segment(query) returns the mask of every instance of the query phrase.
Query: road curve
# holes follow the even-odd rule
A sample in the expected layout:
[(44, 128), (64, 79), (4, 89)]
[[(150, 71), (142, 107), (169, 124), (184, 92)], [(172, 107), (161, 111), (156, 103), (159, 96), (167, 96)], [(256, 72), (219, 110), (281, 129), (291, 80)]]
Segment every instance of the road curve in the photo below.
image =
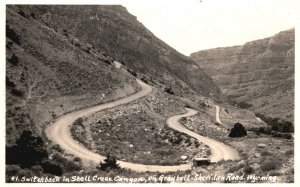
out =
[(189, 112), (181, 115), (176, 115), (169, 118), (168, 118), (167, 122), (169, 126), (173, 129), (184, 133), (190, 136), (195, 138), (199, 141), (202, 142), (210, 147), (211, 151), (211, 155), (209, 157), (213, 163), (221, 160), (223, 159), (226, 160), (237, 160), (239, 159), (239, 155), (237, 151), (229, 146), (223, 143), (207, 137), (202, 136), (192, 131), (191, 131), (185, 127), (179, 122), (180, 118), (189, 116), (194, 115), (198, 113), (198, 111), (188, 108), (185, 109)]
[[(67, 114), (60, 117), (53, 123), (47, 126), (45, 130), (45, 133), (48, 139), (61, 146), (61, 148), (65, 150), (65, 152), (76, 156), (82, 159), (84, 165), (89, 166), (94, 166), (105, 159), (105, 157), (94, 152), (88, 149), (73, 139), (70, 132), (70, 128), (73, 122), (77, 119), (81, 117), (87, 116), (93, 113), (103, 110), (119, 106), (128, 103), (146, 96), (152, 92), (152, 87), (137, 79), (137, 81), (143, 90), (127, 97), (111, 102), (76, 111)], [(228, 146), (222, 143), (212, 139), (201, 136), (189, 130), (179, 123), (180, 118), (189, 116), (193, 115), (197, 113), (197, 111), (190, 109), (186, 108), (188, 113), (173, 116), (168, 118), (167, 122), (169, 126), (175, 130), (185, 133), (208, 145), (211, 149), (212, 155), (210, 156), (212, 161), (217, 161), (223, 159), (229, 159), (233, 160), (238, 159), (238, 155), (236, 151)], [(139, 172), (162, 172), (160, 173), (168, 172), (183, 171), (191, 169), (192, 165), (191, 163), (184, 164), (171, 166), (151, 165), (140, 164), (121, 161), (118, 161), (121, 167), (133, 170)]]
[[(61, 146), (61, 148), (65, 150), (65, 152), (76, 156), (82, 159), (84, 165), (89, 166), (94, 166), (105, 159), (105, 157), (94, 152), (88, 149), (73, 139), (70, 132), (70, 128), (73, 122), (77, 119), (91, 114), (103, 110), (111, 108), (128, 103), (148, 95), (152, 92), (152, 87), (139, 80), (137, 80), (140, 85), (142, 89), (141, 91), (125, 98), (120, 99), (112, 102), (103, 104), (80, 110), (69, 113), (58, 118), (54, 123), (47, 126), (45, 130), (45, 133), (49, 140), (50, 140)], [(185, 164), (172, 166), (150, 165), (140, 164), (121, 161), (118, 161), (121, 167), (130, 169), (139, 172), (148, 172), (146, 171), (155, 172), (168, 172), (183, 171), (191, 169), (191, 164)]]
[(220, 120), (220, 107), (218, 105), (214, 105), (216, 106), (216, 115), (215, 119), (216, 117), (216, 122), (220, 124), (222, 124), (222, 122)]

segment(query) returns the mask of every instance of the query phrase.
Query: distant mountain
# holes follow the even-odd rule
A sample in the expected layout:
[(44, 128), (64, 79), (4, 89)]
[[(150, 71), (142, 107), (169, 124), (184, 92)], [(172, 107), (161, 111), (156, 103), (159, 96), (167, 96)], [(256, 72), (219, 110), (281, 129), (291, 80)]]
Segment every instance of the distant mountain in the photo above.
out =
[(218, 48), (200, 51), (191, 54), (191, 56), (205, 72), (213, 78), (216, 83), (229, 98), (231, 101), (244, 108), (248, 108), (258, 113), (274, 118), (278, 118), (285, 119), (292, 122), (294, 115), (294, 68), (295, 64), (294, 55), (295, 31), (294, 29), (281, 32), (271, 37), (246, 43), (245, 45), (241, 46)]

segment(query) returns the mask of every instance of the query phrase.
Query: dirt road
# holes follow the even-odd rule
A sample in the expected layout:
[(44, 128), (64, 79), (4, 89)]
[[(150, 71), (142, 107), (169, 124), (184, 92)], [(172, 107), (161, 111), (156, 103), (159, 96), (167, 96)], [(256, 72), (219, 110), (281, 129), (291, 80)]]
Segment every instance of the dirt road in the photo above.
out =
[(218, 105), (214, 105), (216, 106), (216, 122), (220, 124), (222, 124), (222, 122), (220, 120), (220, 107)]
[[(70, 132), (70, 128), (73, 122), (77, 119), (81, 117), (87, 116), (93, 113), (103, 110), (119, 106), (128, 103), (146, 96), (152, 92), (152, 87), (139, 80), (137, 80), (143, 90), (127, 97), (108, 103), (103, 104), (88, 108), (75, 111), (60, 117), (52, 124), (48, 126), (45, 130), (46, 136), (52, 141), (61, 146), (61, 147), (65, 152), (76, 156), (81, 158), (85, 166), (95, 166), (105, 159), (105, 157), (94, 152), (88, 149), (73, 139)], [(168, 125), (175, 130), (183, 132), (189, 135), (210, 146), (212, 153), (211, 157), (212, 161), (217, 161), (223, 159), (231, 159), (233, 160), (238, 158), (237, 153), (232, 149), (226, 145), (216, 141), (199, 135), (187, 129), (178, 122), (181, 117), (186, 117), (197, 113), (197, 111), (191, 109), (187, 109), (187, 113), (170, 117), (167, 121)], [(146, 171), (155, 172), (168, 172), (183, 171), (191, 169), (191, 163), (172, 166), (150, 165), (139, 164), (121, 161), (118, 161), (121, 167), (130, 169), (139, 172), (148, 172)]]
[[(105, 159), (105, 157), (93, 152), (77, 142), (72, 137), (70, 132), (70, 128), (73, 122), (77, 119), (105, 109), (111, 108), (128, 103), (141, 98), (151, 93), (153, 88), (139, 80), (137, 80), (143, 90), (130, 96), (113, 102), (107, 103), (92, 107), (69, 113), (60, 117), (52, 124), (47, 127), (45, 131), (48, 138), (60, 146), (65, 152), (76, 156), (81, 158), (85, 166), (94, 166), (98, 164)], [(122, 161), (118, 161), (121, 167), (130, 169), (134, 170), (138, 172), (144, 172), (148, 171), (155, 172), (157, 171), (162, 172), (168, 172), (182, 170), (186, 170), (191, 169), (191, 164), (187, 164), (172, 166), (148, 165), (132, 163)]]
[(202, 136), (194, 132), (189, 130), (181, 124), (179, 122), (180, 118), (189, 116), (194, 115), (198, 113), (198, 111), (192, 109), (186, 108), (188, 112), (184, 114), (180, 115), (176, 115), (169, 118), (168, 118), (167, 122), (169, 126), (175, 130), (182, 132), (190, 136), (195, 138), (199, 141), (209, 146), (211, 150), (211, 154), (209, 158), (210, 158), (212, 162), (216, 162), (223, 159), (226, 160), (235, 160), (239, 159), (239, 156), (237, 151), (229, 146), (223, 143), (207, 137)]

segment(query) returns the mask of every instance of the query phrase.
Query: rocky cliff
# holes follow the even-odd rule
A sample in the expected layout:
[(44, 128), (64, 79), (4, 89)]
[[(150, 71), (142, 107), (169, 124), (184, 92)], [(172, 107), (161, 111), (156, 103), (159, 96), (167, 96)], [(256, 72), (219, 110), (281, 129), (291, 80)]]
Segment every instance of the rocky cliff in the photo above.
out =
[(195, 62), (189, 58), (179, 53), (175, 50), (156, 37), (145, 27), (138, 21), (136, 17), (130, 14), (125, 7), (119, 6), (28, 6), (26, 7), (20, 7), (27, 13), (34, 12), (35, 16), (45, 24), (53, 29), (65, 31), (72, 33), (75, 37), (81, 40), (86, 41), (98, 49), (105, 51), (105, 53), (124, 64), (137, 74), (137, 76), (143, 75), (145, 80), (162, 85), (172, 92), (178, 95), (184, 95), (190, 93), (194, 93), (210, 97), (219, 101), (223, 101), (224, 97), (211, 78), (205, 74), (203, 70), (199, 68)]
[(248, 108), (258, 113), (275, 118), (287, 119), (289, 121), (293, 121), (294, 111), (294, 42), (295, 38), (294, 29), (281, 32), (271, 37), (246, 43), (245, 45), (239, 46), (211, 49), (192, 53), (191, 56), (206, 73), (211, 76), (229, 98), (232, 102), (244, 108)]

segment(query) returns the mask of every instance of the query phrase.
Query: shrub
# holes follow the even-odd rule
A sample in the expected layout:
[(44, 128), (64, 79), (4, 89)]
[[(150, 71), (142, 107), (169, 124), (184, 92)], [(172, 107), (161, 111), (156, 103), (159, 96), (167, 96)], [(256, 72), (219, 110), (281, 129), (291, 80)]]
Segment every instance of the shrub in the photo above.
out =
[(135, 77), (137, 77), (137, 73), (134, 71), (130, 69), (128, 69), (128, 72), (134, 76)]
[(6, 75), (6, 86), (8, 87), (12, 87), (12, 88), (16, 86), (14, 83), (15, 82), (10, 81), (8, 77)]
[(21, 97), (24, 95), (23, 91), (13, 88), (11, 91), (12, 94), (16, 96)]
[(73, 172), (74, 171), (78, 171), (82, 169), (81, 164), (80, 162), (79, 164), (74, 162), (75, 161), (71, 161), (63, 157), (59, 154), (54, 154), (53, 157), (52, 162), (58, 164), (59, 162), (59, 165), (62, 169), (63, 173)]
[(25, 18), (29, 19), (29, 17), (26, 13), (19, 9), (17, 12), (18, 12), (18, 14)]
[(79, 118), (75, 120), (73, 124), (75, 127), (77, 125), (83, 127), (84, 129), (83, 123), (83, 119), (81, 118)]
[(6, 182), (14, 182), (12, 181), (11, 181), (11, 177), (13, 176), (17, 176), (18, 172), (22, 169), (18, 166), (16, 165), (6, 165), (6, 173), (5, 171), (6, 177)]
[(273, 154), (268, 151), (263, 151), (261, 154), (261, 156), (269, 156)]
[(233, 173), (239, 170), (241, 168), (239, 166), (235, 165), (231, 167), (228, 169), (229, 174), (230, 173)]
[(9, 62), (14, 65), (17, 66), (19, 62), (19, 59), (14, 53), (10, 59), (8, 59), (8, 63)]
[(41, 165), (44, 171), (44, 173), (53, 174), (51, 175), (61, 176), (63, 172), (62, 169), (62, 167), (52, 161), (46, 161), (42, 163), (41, 164)]
[(242, 137), (247, 135), (247, 131), (245, 129), (242, 124), (238, 123), (237, 123), (234, 125), (234, 129), (233, 127), (230, 132), (229, 137)]
[(279, 168), (282, 164), (281, 160), (279, 159), (272, 158), (272, 159), (264, 161), (260, 167), (262, 171), (269, 171), (274, 170)]
[(9, 25), (6, 25), (6, 36), (9, 38), (15, 43), (19, 45), (21, 45), (20, 38), (20, 37), (14, 30), (9, 28)]
[(252, 166), (247, 165), (248, 166), (245, 166), (243, 170), (245, 172), (243, 173), (250, 174), (255, 170), (251, 167)]
[(287, 156), (293, 156), (294, 154), (294, 150), (292, 149), (288, 150), (285, 152), (286, 157)]
[(246, 109), (246, 108), (250, 108), (252, 105), (253, 107), (253, 105), (243, 101), (242, 101), (237, 104), (239, 108)]
[(74, 160), (76, 162), (80, 162), (81, 160), (81, 158), (77, 157), (75, 157)]
[(110, 155), (111, 154), (108, 154), (106, 159), (104, 159), (104, 162), (100, 162), (99, 166), (97, 166), (97, 169), (104, 171), (114, 170), (115, 169), (119, 169), (120, 167), (118, 163), (117, 165), (117, 161), (115, 157)]
[(111, 60), (107, 59), (104, 59), (103, 62), (109, 65), (111, 65), (112, 64)]
[(45, 148), (44, 150), (44, 144), (42, 138), (33, 136), (31, 131), (23, 131), (21, 135), (14, 146), (10, 147), (6, 147), (6, 164), (14, 164), (18, 165), (22, 168), (29, 168), (34, 165), (40, 164), (42, 160), (48, 158), (48, 154), (46, 150)]
[(56, 144), (52, 146), (53, 150), (55, 150), (61, 153), (63, 153), (63, 149), (57, 144)]
[(174, 95), (174, 93), (171, 87), (167, 87), (169, 88), (165, 88), (164, 91), (164, 92), (168, 93), (172, 95)]
[(265, 122), (271, 127), (271, 130), (280, 132), (285, 133), (290, 133), (294, 132), (294, 124), (292, 122), (283, 120), (283, 119), (278, 118), (274, 118), (265, 116), (262, 114), (256, 113), (255, 115), (260, 118)]
[(9, 41), (8, 41), (6, 45), (7, 50), (8, 49), (12, 49), (11, 48), (13, 44), (13, 42)]
[(65, 173), (69, 172), (78, 171), (82, 169), (82, 166), (77, 163), (76, 163), (72, 161), (66, 160), (63, 165), (63, 170)]

